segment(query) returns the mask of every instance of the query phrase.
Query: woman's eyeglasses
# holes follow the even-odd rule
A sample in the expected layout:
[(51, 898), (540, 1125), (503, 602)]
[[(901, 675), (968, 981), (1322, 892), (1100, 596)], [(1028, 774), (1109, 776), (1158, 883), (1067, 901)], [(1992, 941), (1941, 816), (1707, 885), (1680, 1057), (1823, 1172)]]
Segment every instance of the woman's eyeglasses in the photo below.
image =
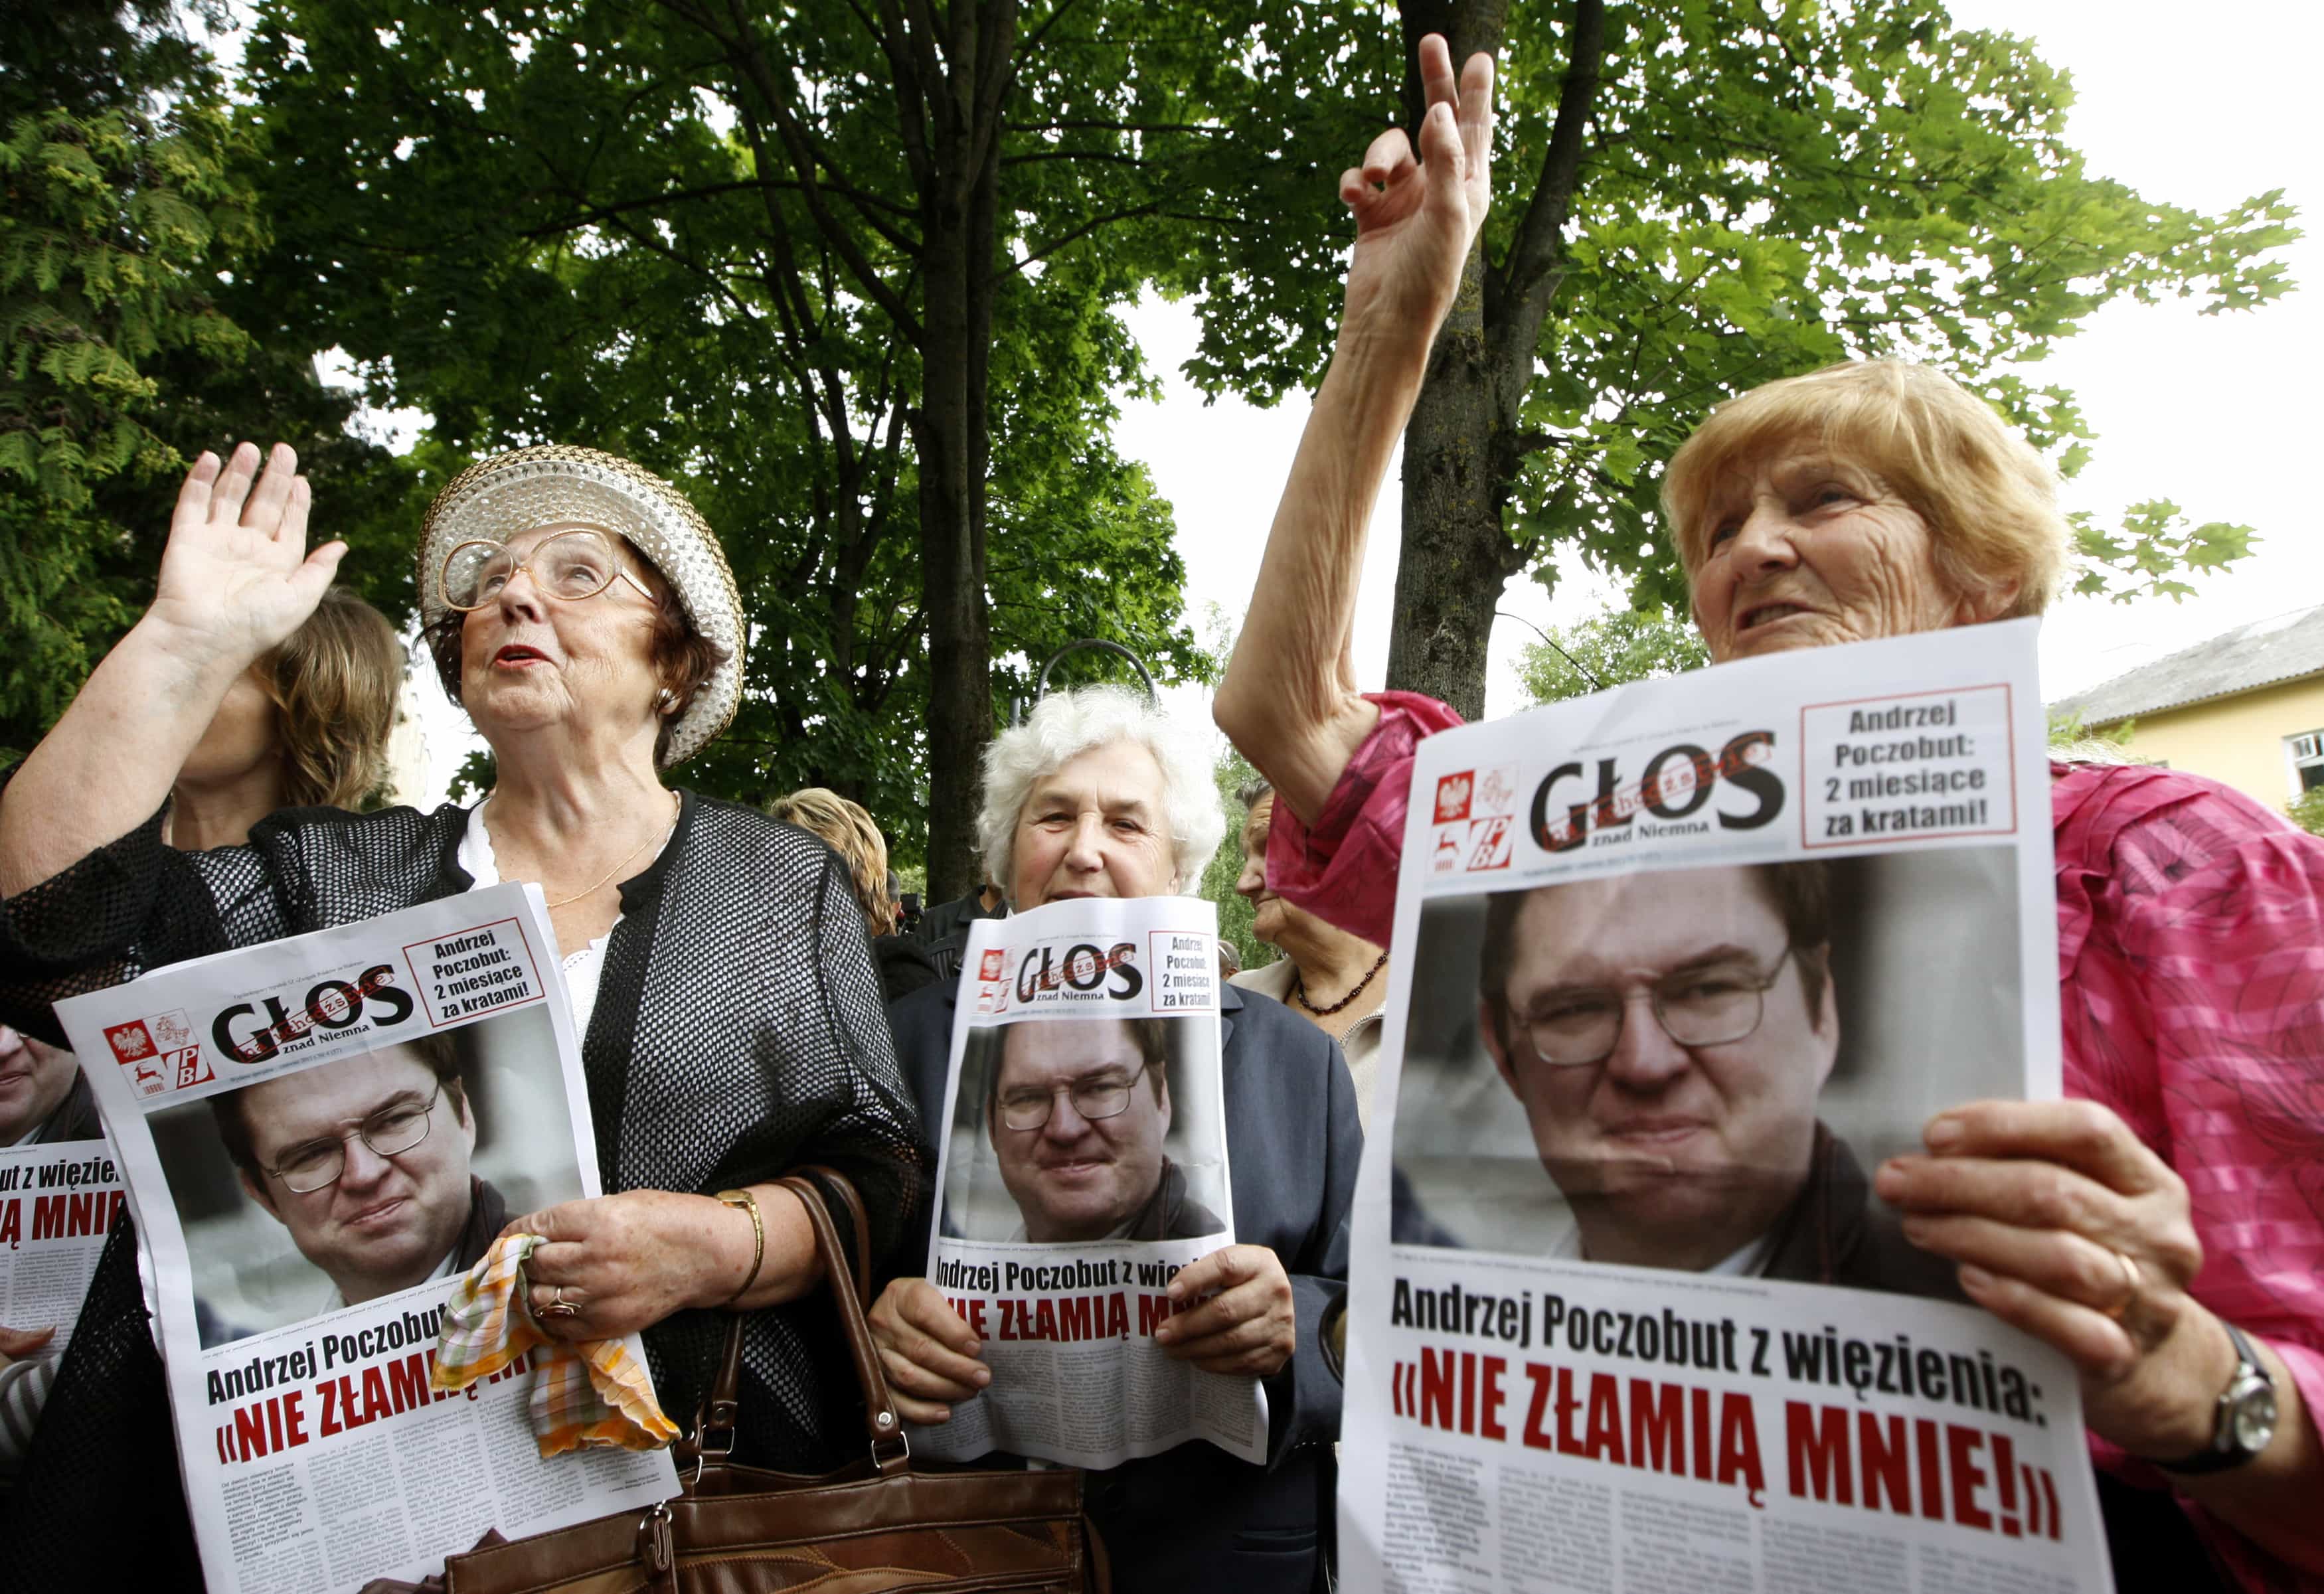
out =
[(652, 591), (623, 567), (613, 540), (603, 532), (589, 528), (571, 528), (542, 539), (523, 559), (503, 543), (482, 540), (462, 542), (447, 552), (441, 569), (439, 590), (447, 607), (467, 613), (493, 604), (520, 570), (530, 571), (539, 590), (562, 602), (581, 602), (604, 592), (617, 578), (627, 581), (651, 603)]

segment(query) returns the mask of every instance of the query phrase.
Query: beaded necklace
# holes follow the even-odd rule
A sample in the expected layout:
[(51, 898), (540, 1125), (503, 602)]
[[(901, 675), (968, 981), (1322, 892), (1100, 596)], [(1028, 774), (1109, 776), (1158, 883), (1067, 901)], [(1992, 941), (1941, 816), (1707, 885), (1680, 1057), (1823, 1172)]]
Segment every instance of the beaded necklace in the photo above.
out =
[(1343, 1010), (1361, 994), (1386, 963), (1388, 954), (1384, 949), (1372, 967), (1342, 1000), (1328, 1007), (1317, 1007), (1305, 996), (1304, 977), (1295, 965), (1292, 993), (1295, 1002), (1316, 1017), (1328, 1017)]

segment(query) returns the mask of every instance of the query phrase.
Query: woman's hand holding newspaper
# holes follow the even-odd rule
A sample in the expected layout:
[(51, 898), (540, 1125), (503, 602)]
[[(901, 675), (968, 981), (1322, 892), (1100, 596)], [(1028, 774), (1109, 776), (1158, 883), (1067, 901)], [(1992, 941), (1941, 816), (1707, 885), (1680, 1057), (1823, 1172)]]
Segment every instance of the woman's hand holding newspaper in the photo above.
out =
[(898, 1412), (909, 1423), (925, 1426), (947, 1423), (952, 1416), (950, 1404), (972, 1399), (991, 1380), (991, 1369), (978, 1360), (982, 1342), (934, 1285), (923, 1278), (899, 1278), (890, 1282), (872, 1307), (869, 1322)]
[(1931, 1120), (1925, 1137), (1931, 1155), (1895, 1157), (1880, 1170), (1876, 1188), (1903, 1212), (1904, 1232), (1916, 1245), (1960, 1262), (1962, 1285), (1972, 1300), (2069, 1356), (2080, 1372), (2086, 1419), (2093, 1430), (2135, 1455), (2166, 1458), (2189, 1454), (2210, 1442), (2211, 1402), (2234, 1366), (2232, 1347), (2214, 1315), (2186, 1293), (2203, 1260), (2184, 1182), (2112, 1111), (2089, 1101), (1991, 1101), (1951, 1109)]
[(22, 1330), (0, 1326), (0, 1364), (25, 1359), (37, 1353), (52, 1340), (55, 1332), (54, 1325)]
[(759, 1187), (761, 1228), (726, 1203), (700, 1195), (644, 1189), (565, 1202), (513, 1219), (502, 1232), (539, 1234), (545, 1239), (528, 1263), (533, 1309), (549, 1332), (571, 1341), (615, 1338), (652, 1326), (682, 1308), (750, 1309), (795, 1298), (821, 1279), (820, 1267), (803, 1209), (788, 1191)]
[[(1289, 1360), (1296, 1345), (1293, 1288), (1278, 1258), (1268, 1248), (1237, 1244), (1213, 1252), (1181, 1270), (1168, 1287), (1175, 1314), (1155, 1329), (1154, 1341), (1171, 1357), (1214, 1374), (1251, 1377), (1271, 1377)], [(890, 1283), (868, 1317), (898, 1410), (908, 1423), (927, 1426), (950, 1421), (952, 1405), (973, 1398), (991, 1382), (991, 1370), (979, 1359), (982, 1347), (976, 1334), (927, 1279), (903, 1278)]]
[(1289, 1360), (1296, 1348), (1294, 1294), (1279, 1258), (1267, 1247), (1235, 1244), (1213, 1252), (1181, 1270), (1167, 1287), (1175, 1315), (1156, 1328), (1155, 1338), (1170, 1356), (1212, 1373), (1256, 1377), (1271, 1377)]

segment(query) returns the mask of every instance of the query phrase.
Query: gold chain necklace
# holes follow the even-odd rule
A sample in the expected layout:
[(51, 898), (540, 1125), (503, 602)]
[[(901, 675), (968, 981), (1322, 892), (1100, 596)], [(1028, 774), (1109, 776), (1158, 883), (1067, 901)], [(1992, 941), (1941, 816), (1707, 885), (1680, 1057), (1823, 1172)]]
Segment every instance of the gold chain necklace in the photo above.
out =
[(548, 908), (553, 910), (586, 898), (604, 885), (658, 839), (665, 844), (674, 830), (682, 808), (682, 801), (677, 792), (671, 791), (673, 810), (670, 823), (659, 838), (650, 836), (590, 886), (568, 897), (546, 903)]

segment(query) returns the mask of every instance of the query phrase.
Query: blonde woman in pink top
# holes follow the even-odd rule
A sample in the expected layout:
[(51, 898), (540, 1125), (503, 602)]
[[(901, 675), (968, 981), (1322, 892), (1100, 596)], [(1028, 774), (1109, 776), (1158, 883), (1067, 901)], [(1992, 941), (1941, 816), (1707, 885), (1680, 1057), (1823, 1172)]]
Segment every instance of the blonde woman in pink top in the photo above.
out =
[[(1954, 1261), (1969, 1298), (2058, 1348), (2076, 1364), (2123, 1586), (2324, 1590), (2324, 1453), (2314, 1413), (2324, 1397), (2324, 845), (2217, 783), (2163, 769), (2060, 763), (2052, 769), (2067, 1101), (1972, 1102), (1931, 1119), (1924, 1154), (1891, 1159), (1875, 1181), (1916, 1244)], [(1383, 134), (1340, 184), (1359, 225), (1338, 344), (1285, 493), (1240, 643), (1215, 703), (1218, 722), (1278, 790), (1266, 877), (1274, 892), (1372, 941), (1388, 943), (1412, 747), (1458, 716), (1413, 694), (1359, 694), (1347, 660), (1365, 526), (1487, 207), (1491, 63), (1474, 58), (1457, 84), (1443, 41), (1431, 36), (1420, 56), (1432, 105), (1416, 161), (1401, 132)], [(1670, 462), (1662, 496), (1700, 630), (1716, 661), (2040, 613), (2060, 587), (2069, 547), (2050, 469), (1988, 407), (1934, 370), (1868, 360), (1773, 382), (1720, 406)]]

